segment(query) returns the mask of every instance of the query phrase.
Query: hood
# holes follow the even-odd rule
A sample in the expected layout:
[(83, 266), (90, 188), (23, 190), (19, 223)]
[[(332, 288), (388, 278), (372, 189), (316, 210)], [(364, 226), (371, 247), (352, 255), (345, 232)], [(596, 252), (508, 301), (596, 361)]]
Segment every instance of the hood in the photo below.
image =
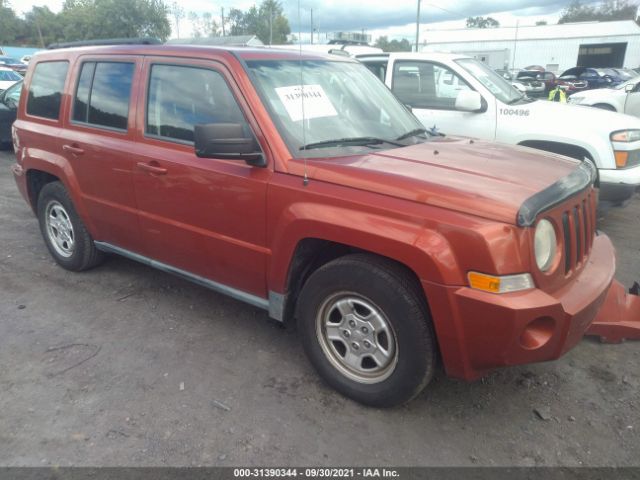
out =
[[(518, 212), (526, 200), (564, 178), (577, 169), (580, 162), (526, 148), (458, 138), (446, 138), (406, 147), (356, 156), (321, 159), (315, 158), (306, 163), (309, 178), (382, 194), (474, 215), (516, 225)], [(302, 160), (296, 159), (290, 165), (293, 173), (302, 173)]]

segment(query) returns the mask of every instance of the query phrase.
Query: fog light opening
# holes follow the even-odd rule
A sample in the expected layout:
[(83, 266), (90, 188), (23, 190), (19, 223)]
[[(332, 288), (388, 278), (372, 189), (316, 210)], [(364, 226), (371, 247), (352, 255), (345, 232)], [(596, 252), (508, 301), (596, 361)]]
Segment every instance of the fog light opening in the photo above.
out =
[(527, 325), (520, 336), (520, 343), (522, 347), (528, 350), (534, 350), (543, 347), (551, 338), (554, 332), (555, 322), (553, 318), (549, 317), (541, 317), (534, 320)]

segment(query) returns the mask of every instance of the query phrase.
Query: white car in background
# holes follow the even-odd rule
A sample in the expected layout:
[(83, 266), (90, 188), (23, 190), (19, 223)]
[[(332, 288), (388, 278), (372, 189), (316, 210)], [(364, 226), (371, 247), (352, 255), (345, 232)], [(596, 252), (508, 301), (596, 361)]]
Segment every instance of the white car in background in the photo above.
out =
[(609, 88), (589, 90), (577, 93), (569, 97), (568, 102), (572, 104), (579, 105), (589, 106), (636, 116), (640, 118), (640, 75), (614, 88)]
[(0, 92), (1, 92), (7, 89), (17, 82), (24, 78), (13, 70), (9, 68), (0, 66)]
[(510, 82), (483, 63), (464, 55), (424, 52), (357, 55), (357, 59), (363, 63), (387, 85), (403, 104), (408, 105), (427, 130), (437, 130), (448, 135), (472, 137), (538, 149), (575, 158), (597, 166), (601, 206), (621, 205), (628, 201), (640, 187), (640, 119), (608, 111), (528, 98), (512, 86)]

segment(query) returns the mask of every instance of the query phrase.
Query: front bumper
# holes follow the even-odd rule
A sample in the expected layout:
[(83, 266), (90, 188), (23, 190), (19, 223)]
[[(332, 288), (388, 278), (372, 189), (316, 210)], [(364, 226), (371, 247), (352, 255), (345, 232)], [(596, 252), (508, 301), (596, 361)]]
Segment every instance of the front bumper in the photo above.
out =
[(630, 199), (640, 188), (640, 164), (633, 167), (621, 169), (599, 169), (599, 199), (601, 203), (615, 204), (621, 204)]
[(433, 318), (445, 369), (450, 376), (471, 380), (477, 379), (496, 367), (539, 362), (557, 359), (580, 341), (603, 305), (615, 273), (615, 252), (610, 240), (603, 234), (595, 238), (590, 257), (582, 271), (563, 288), (551, 294), (538, 289), (515, 293), (498, 295), (471, 289), (467, 287), (449, 287), (428, 282), (423, 282)]

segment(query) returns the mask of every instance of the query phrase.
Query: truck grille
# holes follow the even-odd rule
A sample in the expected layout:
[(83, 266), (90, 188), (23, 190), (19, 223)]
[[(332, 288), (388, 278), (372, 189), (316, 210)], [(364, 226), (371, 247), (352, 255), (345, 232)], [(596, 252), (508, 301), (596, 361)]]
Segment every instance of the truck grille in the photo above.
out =
[(565, 275), (568, 275), (582, 265), (588, 256), (592, 246), (596, 228), (596, 218), (594, 194), (592, 190), (588, 195), (570, 203), (570, 208), (566, 210), (562, 213), (562, 221), (564, 252), (564, 261)]

